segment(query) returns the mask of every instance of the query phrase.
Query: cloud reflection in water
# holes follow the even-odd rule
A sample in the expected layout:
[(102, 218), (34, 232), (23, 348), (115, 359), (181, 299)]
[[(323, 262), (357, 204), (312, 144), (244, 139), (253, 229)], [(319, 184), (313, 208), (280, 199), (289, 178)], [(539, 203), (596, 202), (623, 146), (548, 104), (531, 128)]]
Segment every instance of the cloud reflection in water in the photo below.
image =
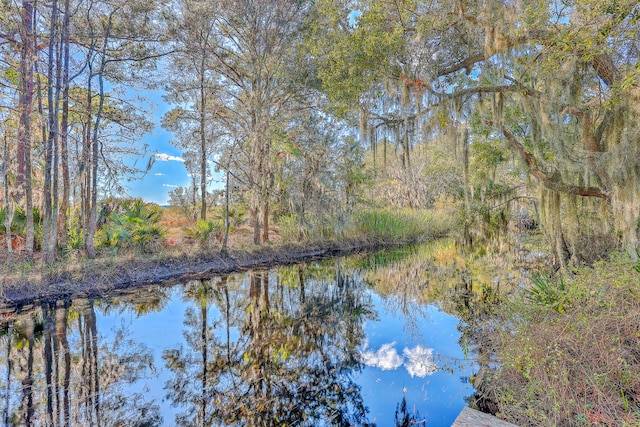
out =
[(368, 366), (377, 367), (383, 370), (394, 370), (400, 367), (404, 363), (404, 359), (398, 353), (394, 347), (396, 343), (392, 341), (392, 343), (383, 344), (377, 352), (370, 351), (362, 352), (361, 357), (363, 363)]
[(383, 344), (377, 351), (366, 351), (366, 345), (360, 355), (362, 362), (367, 366), (379, 368), (383, 370), (393, 370), (397, 369), (404, 364), (407, 371), (412, 377), (416, 376), (420, 378), (433, 374), (439, 370), (433, 358), (433, 349), (418, 345), (412, 349), (404, 347), (402, 357), (395, 348), (396, 342)]

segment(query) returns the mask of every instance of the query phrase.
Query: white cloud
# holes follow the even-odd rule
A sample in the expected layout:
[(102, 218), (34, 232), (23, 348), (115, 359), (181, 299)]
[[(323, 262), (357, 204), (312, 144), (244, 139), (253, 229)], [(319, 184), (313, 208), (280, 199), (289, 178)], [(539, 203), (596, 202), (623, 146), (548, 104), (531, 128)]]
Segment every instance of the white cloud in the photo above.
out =
[(163, 187), (176, 188), (180, 187), (178, 185), (168, 184), (162, 184)]
[(164, 174), (162, 173), (157, 172), (159, 173), (153, 173), (154, 176), (164, 176)]
[(180, 157), (174, 156), (164, 153), (157, 153), (159, 154), (155, 154), (156, 159), (160, 161), (173, 161), (184, 162), (184, 159)]
[(433, 349), (423, 347), (419, 345), (412, 349), (404, 348), (403, 353), (408, 360), (405, 364), (405, 368), (412, 377), (416, 376), (422, 378), (428, 375), (432, 375), (439, 370), (433, 358)]
[(377, 352), (368, 351), (361, 353), (362, 362), (368, 366), (377, 367), (386, 370), (394, 370), (400, 367), (403, 363), (403, 358), (399, 355), (394, 347), (395, 342), (391, 343), (383, 344)]

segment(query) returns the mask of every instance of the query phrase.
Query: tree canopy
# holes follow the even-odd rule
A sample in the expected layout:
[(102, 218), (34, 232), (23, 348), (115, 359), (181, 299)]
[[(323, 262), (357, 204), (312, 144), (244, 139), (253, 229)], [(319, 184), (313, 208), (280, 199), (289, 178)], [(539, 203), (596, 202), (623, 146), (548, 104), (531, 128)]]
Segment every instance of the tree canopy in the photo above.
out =
[[(208, 191), (214, 170), (223, 171), (231, 182), (232, 202), (247, 205), (255, 244), (269, 240), (270, 221), (287, 219), (297, 225), (299, 238), (329, 227), (338, 232), (358, 206), (431, 208), (440, 203), (459, 204), (466, 241), (488, 237), (501, 220), (524, 214), (536, 217), (561, 263), (585, 259), (584, 242), (596, 240), (625, 248), (632, 257), (637, 257), (640, 204), (639, 124), (638, 2), (625, 0), (519, 1), (324, 0), (308, 1), (278, 0), (119, 2), (96, 0), (6, 1), (0, 14), (0, 135), (2, 139), (2, 205), (7, 231), (18, 208), (26, 213), (27, 251), (40, 244), (51, 263), (73, 223), (84, 229), (85, 251), (92, 257), (101, 200), (123, 189), (123, 176), (137, 174), (122, 158), (149, 155), (139, 141), (150, 125), (122, 94), (128, 90), (159, 86), (172, 109), (164, 116), (163, 126), (174, 134), (174, 144), (186, 152), (193, 181), (190, 191), (203, 221), (213, 200)], [(43, 213), (43, 232), (39, 232), (34, 207)], [(7, 248), (11, 250), (11, 234), (7, 233)]]

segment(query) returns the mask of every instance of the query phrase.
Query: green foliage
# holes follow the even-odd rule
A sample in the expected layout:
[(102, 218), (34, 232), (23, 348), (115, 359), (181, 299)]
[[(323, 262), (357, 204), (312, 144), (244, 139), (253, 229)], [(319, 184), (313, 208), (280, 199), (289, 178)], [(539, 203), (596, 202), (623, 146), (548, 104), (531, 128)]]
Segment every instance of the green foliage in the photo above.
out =
[(444, 215), (439, 215), (431, 211), (407, 210), (365, 210), (355, 215), (355, 233), (370, 239), (385, 241), (403, 241), (418, 240), (424, 238), (431, 238), (445, 236), (455, 225)]
[(495, 179), (495, 171), (498, 165), (505, 160), (505, 150), (495, 141), (488, 140), (490, 141), (474, 141), (472, 148), (473, 150), (471, 160), (470, 168), (476, 181), (483, 182), (491, 179)]
[(571, 303), (569, 296), (562, 279), (554, 279), (545, 274), (534, 274), (531, 280), (531, 286), (527, 291), (525, 296), (527, 300), (535, 304), (552, 309), (560, 313), (564, 312), (567, 305)]
[(97, 247), (105, 247), (110, 248), (112, 252), (116, 252), (120, 248), (133, 248), (144, 253), (157, 251), (160, 247), (165, 231), (157, 225), (161, 218), (162, 210), (157, 204), (147, 203), (140, 199), (130, 199), (119, 202), (118, 210), (124, 209), (124, 212), (113, 211), (108, 214), (105, 225), (96, 233), (96, 239)]
[[(27, 222), (26, 215), (22, 207), (18, 207), (15, 211), (12, 220), (10, 228), (12, 235), (22, 237), (26, 237), (27, 231)], [(43, 229), (42, 218), (38, 207), (34, 207), (33, 210), (34, 236), (34, 245), (39, 248), (41, 246), (43, 238)], [(0, 233), (6, 233), (5, 221), (7, 213), (5, 207), (0, 208)]]
[(355, 105), (364, 94), (368, 92), (387, 75), (392, 67), (392, 57), (400, 54), (404, 49), (403, 29), (401, 25), (390, 25), (389, 15), (382, 2), (372, 1), (359, 3), (359, 16), (355, 16), (344, 3), (333, 0), (317, 0), (315, 4), (317, 14), (312, 19), (313, 27), (312, 36), (308, 40), (307, 48), (311, 54), (318, 58), (318, 75), (322, 82), (323, 88), (334, 102), (346, 109)]
[(282, 238), (286, 241), (294, 241), (298, 239), (299, 235), (299, 219), (295, 212), (287, 215), (283, 215), (277, 218), (277, 224), (279, 228), (279, 233)]
[[(22, 236), (22, 237), (26, 236), (26, 215), (22, 207), (18, 207), (14, 213), (10, 227), (12, 234)], [(38, 233), (38, 228), (40, 228), (42, 224), (42, 219), (38, 207), (33, 207), (33, 218), (36, 237), (42, 232)], [(6, 232), (5, 221), (7, 213), (6, 208), (2, 207), (0, 210), (0, 232)]]
[(6, 207), (0, 207), (0, 232), (6, 233), (5, 219), (6, 221), (7, 211)]
[(67, 251), (76, 251), (82, 249), (84, 245), (83, 233), (75, 227), (70, 227), (67, 232)]
[[(229, 219), (231, 231), (235, 228), (239, 226), (245, 221), (246, 217), (246, 210), (240, 206), (230, 206), (228, 216), (229, 214)], [(224, 212), (220, 215), (224, 216)]]
[(196, 240), (203, 247), (211, 246), (215, 245), (215, 241), (221, 237), (224, 231), (224, 222), (219, 219), (206, 221), (204, 220), (198, 220), (194, 226), (185, 228), (185, 231), (188, 236)]

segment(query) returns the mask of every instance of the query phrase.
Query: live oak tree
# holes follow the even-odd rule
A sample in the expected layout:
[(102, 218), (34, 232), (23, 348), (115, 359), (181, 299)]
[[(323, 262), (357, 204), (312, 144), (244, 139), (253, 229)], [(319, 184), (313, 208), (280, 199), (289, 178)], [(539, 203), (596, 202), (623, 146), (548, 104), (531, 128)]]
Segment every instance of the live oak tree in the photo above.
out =
[[(469, 150), (472, 158), (476, 143), (486, 137), (497, 138), (520, 159), (520, 165), (531, 180), (530, 189), (537, 194), (541, 206), (541, 221), (562, 266), (568, 258), (579, 258), (580, 240), (597, 234), (610, 242), (618, 232), (624, 247), (635, 257), (638, 243), (638, 202), (637, 179), (638, 46), (634, 35), (638, 28), (638, 6), (633, 1), (613, 2), (589, 1), (528, 3), (491, 1), (477, 2), (370, 1), (344, 2), (328, 0), (317, 4), (337, 19), (326, 24), (329, 40), (318, 54), (320, 75), (329, 94), (341, 85), (349, 87), (333, 95), (334, 99), (360, 110), (361, 142), (366, 142), (372, 116), (380, 123), (393, 124), (396, 119), (405, 129), (393, 137), (402, 146), (408, 124), (421, 131), (412, 137), (413, 146), (434, 138), (454, 139), (454, 152)], [(399, 107), (389, 110), (376, 100), (388, 96), (388, 80), (401, 89)], [(409, 111), (406, 100), (410, 95), (415, 106)], [(382, 47), (395, 40), (394, 48), (387, 51)], [(461, 137), (466, 131), (472, 132), (468, 138)]]
[(32, 175), (31, 154), (32, 146), (31, 119), (33, 107), (34, 70), (33, 61), (35, 55), (34, 24), (33, 19), (34, 9), (32, 0), (24, 0), (22, 4), (21, 17), (22, 23), (20, 31), (20, 42), (19, 92), (18, 112), (20, 119), (18, 131), (17, 162), (17, 171), (16, 182), (18, 189), (18, 200), (25, 199), (26, 229), (26, 250), (28, 259), (33, 258), (34, 232)]
[[(478, 109), (480, 120), (501, 134), (509, 148), (519, 156), (526, 171), (538, 184), (543, 224), (561, 263), (569, 257), (576, 257), (577, 244), (575, 239), (586, 233), (620, 232), (624, 247), (635, 257), (638, 243), (637, 164), (638, 134), (636, 117), (638, 97), (637, 42), (630, 34), (637, 30), (637, 6), (635, 2), (601, 2), (577, 1), (567, 5), (545, 2), (534, 5), (493, 2), (432, 5), (429, 16), (446, 20), (441, 30), (427, 20), (423, 36), (425, 41), (437, 37), (452, 44), (441, 44), (431, 55), (443, 58), (447, 50), (452, 60), (424, 69), (423, 76), (432, 82), (430, 88), (440, 102), (460, 103)], [(588, 230), (594, 220), (601, 225)], [(603, 214), (593, 215), (600, 208)]]

